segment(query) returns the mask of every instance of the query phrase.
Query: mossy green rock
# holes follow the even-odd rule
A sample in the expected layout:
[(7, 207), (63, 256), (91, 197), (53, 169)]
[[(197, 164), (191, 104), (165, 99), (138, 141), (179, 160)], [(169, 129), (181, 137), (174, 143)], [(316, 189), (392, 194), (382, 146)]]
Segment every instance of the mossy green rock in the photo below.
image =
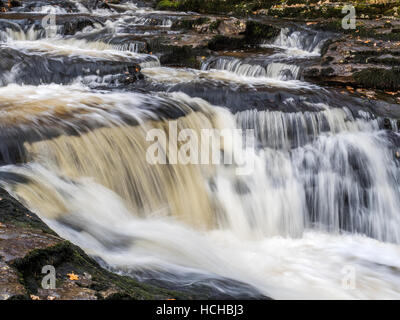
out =
[(400, 90), (400, 68), (394, 67), (390, 69), (376, 68), (370, 68), (362, 70), (354, 74), (354, 78), (355, 78), (357, 82), (366, 87), (387, 90)]
[(254, 11), (263, 8), (268, 8), (275, 3), (279, 3), (279, 0), (210, 0), (160, 0), (157, 5), (157, 9), (162, 10), (191, 11), (202, 13), (206, 13), (223, 14), (231, 13), (239, 15), (246, 15), (250, 14)]
[(279, 35), (280, 29), (275, 27), (274, 26), (253, 21), (248, 21), (246, 26), (245, 35), (245, 39), (247, 43), (255, 43), (259, 45), (260, 41), (273, 38)]
[(196, 51), (190, 46), (184, 46), (182, 47), (171, 47), (170, 52), (162, 56), (160, 59), (161, 64), (169, 66), (185, 67), (194, 68), (200, 68), (200, 63), (196, 58), (200, 53)]

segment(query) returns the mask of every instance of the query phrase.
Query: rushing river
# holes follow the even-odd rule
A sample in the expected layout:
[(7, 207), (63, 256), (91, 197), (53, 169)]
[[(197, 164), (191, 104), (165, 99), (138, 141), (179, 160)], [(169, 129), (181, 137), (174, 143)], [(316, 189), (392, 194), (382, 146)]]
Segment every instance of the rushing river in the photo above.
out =
[[(37, 13), (52, 13), (64, 17), (85, 13), (104, 21), (67, 36), (60, 27), (51, 35), (30, 25), (0, 21), (0, 183), (62, 236), (78, 245), (113, 271), (127, 274), (142, 280), (179, 289), (197, 282), (220, 293), (237, 297), (261, 294), (277, 299), (337, 299), (400, 298), (400, 143), (397, 120), (381, 112), (390, 107), (385, 101), (368, 101), (356, 95), (304, 82), (301, 71), (304, 65), (318, 57), (326, 36), (307, 29), (283, 28), (277, 39), (261, 44), (265, 52), (239, 56), (227, 53), (204, 60), (201, 69), (163, 67), (156, 55), (144, 53), (142, 37), (177, 32), (170, 29), (173, 20), (184, 18), (185, 13), (156, 12), (130, 2), (91, 12), (78, 1), (71, 1), (76, 12), (72, 13), (58, 6), (36, 4), (28, 10)], [(256, 150), (243, 150), (255, 165), (250, 175), (237, 176), (234, 165), (153, 165), (146, 160), (147, 132), (151, 129), (167, 130), (171, 121), (177, 122), (179, 128), (189, 128), (199, 132), (204, 129), (252, 129), (256, 138)], [(126, 68), (133, 64), (139, 64), (145, 78), (129, 85), (122, 81)], [(354, 277), (352, 285), (346, 285), (349, 274)], [(231, 152), (229, 144), (221, 152)]]

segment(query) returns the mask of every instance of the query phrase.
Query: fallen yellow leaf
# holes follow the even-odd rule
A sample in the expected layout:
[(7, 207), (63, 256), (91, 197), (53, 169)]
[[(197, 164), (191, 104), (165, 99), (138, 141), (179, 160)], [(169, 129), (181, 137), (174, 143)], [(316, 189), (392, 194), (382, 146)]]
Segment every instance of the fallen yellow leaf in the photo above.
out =
[(79, 276), (73, 273), (68, 274), (66, 275), (68, 276), (70, 280), (75, 281), (75, 280), (79, 280)]
[(34, 295), (30, 295), (30, 298), (33, 300), (40, 300), (39, 296)]

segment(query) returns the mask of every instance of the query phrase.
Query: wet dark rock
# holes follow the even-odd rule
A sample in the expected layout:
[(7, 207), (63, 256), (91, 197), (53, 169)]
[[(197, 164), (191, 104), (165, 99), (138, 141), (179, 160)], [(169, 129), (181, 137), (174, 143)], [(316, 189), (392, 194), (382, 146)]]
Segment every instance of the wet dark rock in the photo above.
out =
[[(147, 39), (147, 48), (150, 53), (158, 56), (162, 65), (169, 66), (196, 68), (200, 67), (201, 58), (209, 54), (208, 50), (202, 44), (200, 39), (205, 40), (199, 35), (195, 35), (188, 37), (188, 41), (185, 39), (180, 39), (175, 42), (175, 38), (157, 37)], [(195, 40), (199, 40), (197, 44)]]
[(214, 34), (218, 34), (228, 36), (238, 35), (245, 30), (246, 24), (243, 19), (238, 19), (234, 17), (214, 17), (203, 16), (199, 17), (194, 17), (179, 19), (173, 22), (171, 28), (174, 30), (180, 30), (191, 31), (203, 34), (205, 33)]
[(383, 127), (384, 125), (384, 129), (388, 130), (392, 130), (393, 129), (392, 126), (391, 122), (389, 118), (385, 118), (384, 120)]
[(390, 69), (376, 68), (369, 68), (355, 73), (354, 77), (358, 84), (362, 85), (364, 87), (374, 88), (378, 89), (389, 90), (400, 90), (400, 68), (394, 67)]
[(10, 196), (7, 192), (0, 188), (0, 223), (5, 224), (12, 224), (15, 228), (32, 229), (51, 235), (56, 235), (49, 227), (40, 220), (38, 216), (30, 212), (26, 209), (16, 200)]
[(245, 24), (243, 20), (225, 17), (223, 18), (190, 16), (174, 20), (171, 29), (183, 32), (178, 34), (169, 34), (168, 36), (146, 37), (148, 51), (160, 57), (160, 60), (163, 65), (196, 68), (200, 68), (200, 62), (210, 55), (210, 50), (221, 50), (224, 48), (234, 49), (244, 46), (243, 39), (239, 34), (245, 30)]
[(244, 31), (246, 25), (244, 21), (245, 20), (234, 19), (236, 18), (231, 18), (229, 19), (220, 19), (216, 20), (212, 23), (211, 23), (209, 28), (211, 32), (212, 31), (215, 30), (218, 34), (231, 36), (234, 35), (238, 35)]
[(250, 44), (260, 44), (262, 40), (266, 40), (274, 38), (279, 35), (280, 31), (280, 29), (272, 25), (260, 23), (255, 21), (248, 21), (246, 25), (246, 29), (244, 33), (246, 42)]
[(263, 40), (267, 40), (275, 38), (280, 33), (280, 29), (274, 26), (253, 21), (248, 21), (246, 24), (246, 28), (244, 32), (242, 37), (235, 37), (220, 35), (215, 36), (208, 44), (208, 48), (215, 51), (228, 50), (236, 50), (245, 48), (249, 46), (257, 46), (261, 44)]
[(343, 86), (351, 86), (357, 88), (395, 91), (399, 90), (399, 80), (397, 67), (400, 61), (400, 50), (396, 41), (400, 40), (399, 34), (390, 32), (394, 28), (400, 23), (394, 19), (389, 23), (383, 20), (364, 20), (358, 24), (356, 29), (344, 30), (341, 26), (341, 20), (330, 20), (316, 24), (315, 26), (318, 30), (333, 31), (337, 32), (336, 36), (325, 43), (321, 50), (321, 62), (305, 69), (304, 74), (305, 79), (325, 84), (331, 84)]
[[(139, 64), (126, 61), (111, 61), (106, 59), (88, 60), (85, 57), (73, 56), (54, 55), (44, 56), (40, 54), (28, 54), (9, 48), (0, 48), (0, 71), (4, 74), (11, 72), (14, 65), (18, 63), (18, 75), (15, 75), (14, 82), (36, 85), (43, 83), (49, 83), (68, 84), (79, 76), (83, 76), (95, 75), (100, 76), (120, 74), (124, 73), (128, 67), (134, 65), (140, 70)], [(0, 75), (0, 84), (2, 79)]]
[(21, 1), (17, 0), (12, 0), (9, 2), (11, 7), (13, 8), (14, 7), (21, 7), (22, 5)]
[(184, 46), (182, 47), (173, 47), (171, 52), (161, 57), (160, 61), (162, 65), (173, 66), (177, 66), (193, 68), (200, 68), (200, 62), (196, 58), (197, 55), (193, 48), (189, 46)]
[(0, 300), (12, 299), (16, 297), (27, 297), (27, 292), (23, 285), (20, 283), (19, 278), (18, 272), (7, 264), (4, 261), (0, 260)]
[(107, 2), (108, 1), (102, 0), (80, 0), (81, 4), (85, 6), (87, 8), (91, 10), (98, 9), (110, 9), (110, 7)]
[(217, 35), (208, 43), (208, 47), (209, 49), (214, 51), (231, 50), (235, 50), (244, 48), (246, 46), (246, 42), (244, 38), (230, 37), (225, 36), (221, 35)]
[(211, 21), (210, 18), (206, 17), (199, 17), (201, 18), (193, 19), (185, 19), (177, 20), (173, 23), (171, 27), (173, 30), (184, 29), (192, 29), (196, 26), (204, 25)]
[(89, 26), (93, 27), (95, 23), (99, 23), (102, 24), (100, 20), (94, 18), (81, 16), (74, 19), (71, 19), (63, 23), (63, 32), (61, 32), (65, 35), (73, 35), (81, 31), (85, 28)]
[(142, 75), (140, 66), (136, 65), (130, 65), (132, 66), (128, 66), (127, 70), (124, 74), (123, 77), (123, 82), (126, 84), (130, 84), (136, 82), (136, 81), (144, 79), (143, 73)]

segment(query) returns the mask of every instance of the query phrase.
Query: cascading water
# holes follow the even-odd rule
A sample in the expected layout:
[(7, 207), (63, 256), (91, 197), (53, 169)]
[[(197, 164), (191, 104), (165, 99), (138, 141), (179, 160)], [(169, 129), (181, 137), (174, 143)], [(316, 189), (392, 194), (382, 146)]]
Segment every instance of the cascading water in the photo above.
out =
[[(251, 284), (266, 294), (271, 294), (275, 297), (294, 297), (283, 288), (278, 290), (267, 271), (265, 281), (254, 279), (244, 271), (245, 266), (237, 261), (236, 267), (227, 273), (224, 266), (237, 260), (232, 256), (246, 257), (246, 250), (254, 244), (254, 250), (260, 250), (277, 236), (304, 239), (326, 236), (309, 230), (329, 231), (337, 242), (340, 230), (367, 235), (383, 241), (398, 242), (399, 221), (396, 217), (398, 190), (395, 185), (399, 170), (392, 163), (391, 147), (377, 128), (377, 121), (347, 119), (346, 112), (339, 110), (323, 111), (319, 114), (278, 114), (267, 116), (263, 114), (244, 112), (236, 115), (236, 120), (228, 111), (214, 108), (201, 100), (192, 99), (181, 94), (171, 96), (170, 105), (178, 103), (187, 114), (178, 120), (179, 126), (194, 128), (234, 128), (237, 121), (239, 128), (254, 127), (271, 128), (268, 141), (275, 141), (274, 148), (262, 147), (255, 154), (255, 167), (251, 176), (237, 177), (232, 168), (201, 168), (194, 166), (149, 166), (143, 157), (146, 149), (145, 134), (149, 127), (166, 128), (157, 112), (141, 114), (139, 105), (158, 102), (139, 95), (95, 94), (70, 88), (53, 87), (52, 92), (60, 89), (63, 99), (56, 95), (49, 97), (46, 88), (31, 89), (32, 107), (40, 100), (44, 110), (28, 109), (26, 102), (6, 97), (5, 103), (25, 116), (21, 128), (31, 127), (40, 139), (22, 144), (27, 163), (21, 166), (9, 165), (1, 168), (0, 178), (3, 185), (31, 208), (40, 213), (45, 220), (63, 235), (73, 239), (93, 254), (98, 255), (112, 266), (131, 269), (142, 268), (172, 271), (179, 267), (186, 273), (195, 270), (198, 274), (209, 272), (215, 276), (228, 277)], [(35, 120), (53, 101), (59, 101), (58, 125), (54, 125), (55, 118), (51, 114), (41, 127), (36, 127)], [(309, 125), (311, 132), (298, 125), (298, 132), (289, 132), (285, 123), (296, 121)], [(16, 128), (16, 114), (2, 121), (2, 128)], [(291, 148), (295, 136), (303, 134), (310, 138), (297, 143)], [(307, 286), (302, 293), (314, 298), (312, 286)], [(62, 134), (52, 138), (51, 127), (60, 128)], [(60, 119), (73, 114), (85, 116), (65, 121)], [(90, 127), (77, 126), (78, 120), (92, 123)], [(27, 90), (22, 87), (8, 87), (4, 91)], [(337, 297), (347, 297), (338, 285)], [(372, 296), (372, 292), (365, 290), (358, 297)], [(129, 126), (131, 116), (141, 125)], [(81, 105), (72, 114), (69, 105)], [(68, 132), (73, 128), (80, 134), (71, 136)], [(11, 174), (21, 178), (8, 180)], [(192, 246), (197, 246), (196, 254), (191, 251)], [(261, 266), (272, 263), (267, 259)], [(391, 250), (388, 243), (385, 250)], [(203, 243), (200, 249), (197, 242)]]
[[(143, 280), (154, 279), (179, 288), (201, 281), (217, 291), (234, 296), (257, 296), (257, 291), (273, 298), (357, 298), (400, 298), (400, 214), (400, 175), (398, 121), (389, 119), (392, 130), (383, 130), (388, 121), (360, 109), (355, 100), (336, 101), (332, 92), (300, 80), (302, 68), (287, 57), (317, 54), (322, 42), (319, 34), (285, 29), (271, 45), (286, 50), (284, 56), (253, 56), (240, 59), (222, 56), (207, 59), (201, 70), (160, 67), (158, 57), (139, 53), (134, 41), (124, 45), (114, 41), (139, 24), (168, 28), (172, 22), (169, 15), (148, 19), (151, 11), (138, 9), (135, 5), (120, 4), (129, 7), (129, 17), (111, 18), (100, 26), (80, 32), (74, 37), (56, 36), (50, 39), (32, 29), (9, 29), (2, 32), (0, 54), (9, 57), (9, 52), (17, 53), (12, 69), (0, 63), (2, 69), (0, 93), (0, 184), (48, 223), (60, 235), (74, 242), (109, 268)], [(237, 152), (251, 161), (253, 168), (247, 175), (236, 175), (237, 165), (149, 164), (145, 154), (152, 142), (146, 139), (150, 130), (159, 129), (171, 140), (170, 123), (176, 123), (178, 130), (191, 129), (198, 133), (205, 129), (253, 130), (255, 137), (255, 148), (237, 148), (234, 141), (225, 141), (218, 151), (220, 157)], [(122, 72), (132, 63), (139, 63), (145, 76), (140, 93), (116, 89), (103, 80)], [(357, 270), (357, 288), (351, 291), (342, 286), (342, 268), (350, 265)], [(209, 90), (219, 84), (232, 99), (219, 98), (226, 108), (211, 104)], [(58, 70), (57, 60), (63, 65), (83, 67), (69, 70), (69, 78), (47, 78), (48, 70)], [(235, 93), (242, 90), (248, 98), (243, 108), (234, 107)], [(100, 15), (114, 14), (122, 8), (115, 5), (108, 9), (101, 9)], [(266, 107), (254, 108), (253, 101), (274, 100)], [(93, 78), (105, 87), (95, 89), (85, 86)], [(36, 63), (47, 71), (33, 73)], [(162, 90), (148, 90), (146, 86), (149, 82)], [(188, 95), (181, 92), (189, 85), (193, 86)], [(170, 156), (170, 150), (162, 149), (163, 154)], [(200, 100), (200, 90), (207, 91)], [(227, 281), (224, 285), (214, 279)], [(52, 11), (41, 6), (39, 10)]]
[(280, 33), (278, 37), (271, 43), (266, 43), (263, 45), (267, 47), (269, 46), (278, 47), (286, 50), (286, 53), (290, 55), (306, 56), (315, 55), (319, 55), (320, 51), (325, 39), (321, 34), (313, 32), (302, 30), (294, 30), (291, 28), (282, 28)]
[[(137, 64), (143, 67), (154, 67), (160, 65), (158, 57), (147, 54), (138, 54), (139, 45), (133, 43), (122, 45), (112, 44), (99, 41), (89, 41), (82, 39), (65, 39), (58, 35), (51, 37), (46, 37), (44, 30), (36, 30), (32, 27), (27, 31), (20, 30), (16, 31), (8, 28), (0, 33), (3, 44), (0, 48), (0, 55), (5, 61), (4, 65), (0, 65), (1, 74), (0, 79), (0, 84), (6, 85), (12, 83), (39, 84), (43, 82), (71, 83), (76, 77), (96, 74), (102, 76), (123, 73), (127, 67)], [(15, 60), (13, 64), (7, 63), (11, 54)], [(50, 69), (55, 71), (51, 73), (46, 71)]]
[(202, 65), (202, 70), (222, 70), (234, 73), (240, 76), (247, 77), (271, 78), (279, 80), (295, 80), (299, 78), (300, 67), (296, 65), (292, 65), (288, 64), (275, 62), (267, 63), (265, 67), (258, 64), (249, 64), (252, 62), (247, 63), (239, 59), (232, 58), (226, 57), (219, 57), (217, 58), (212, 58), (208, 61)]
[[(301, 194), (301, 204), (305, 206), (296, 208), (296, 212), (303, 212), (303, 220), (308, 228), (321, 227), (336, 232), (344, 230), (354, 233), (363, 233), (376, 239), (398, 243), (400, 239), (399, 229), (400, 218), (397, 212), (399, 195), (398, 180), (400, 171), (394, 158), (396, 147), (386, 140), (385, 133), (378, 131), (378, 120), (365, 121), (361, 119), (355, 120), (347, 110), (334, 109), (315, 113), (286, 114), (279, 112), (266, 112), (248, 111), (237, 114), (238, 124), (245, 128), (254, 128), (262, 146), (268, 147), (264, 155), (270, 175), (279, 177), (279, 181), (286, 175), (279, 172), (281, 163), (289, 162), (291, 177), (284, 180), (295, 180), (299, 188), (296, 192), (298, 198)], [(287, 194), (286, 199), (296, 199), (295, 195)], [(379, 152), (370, 152), (379, 148)]]

